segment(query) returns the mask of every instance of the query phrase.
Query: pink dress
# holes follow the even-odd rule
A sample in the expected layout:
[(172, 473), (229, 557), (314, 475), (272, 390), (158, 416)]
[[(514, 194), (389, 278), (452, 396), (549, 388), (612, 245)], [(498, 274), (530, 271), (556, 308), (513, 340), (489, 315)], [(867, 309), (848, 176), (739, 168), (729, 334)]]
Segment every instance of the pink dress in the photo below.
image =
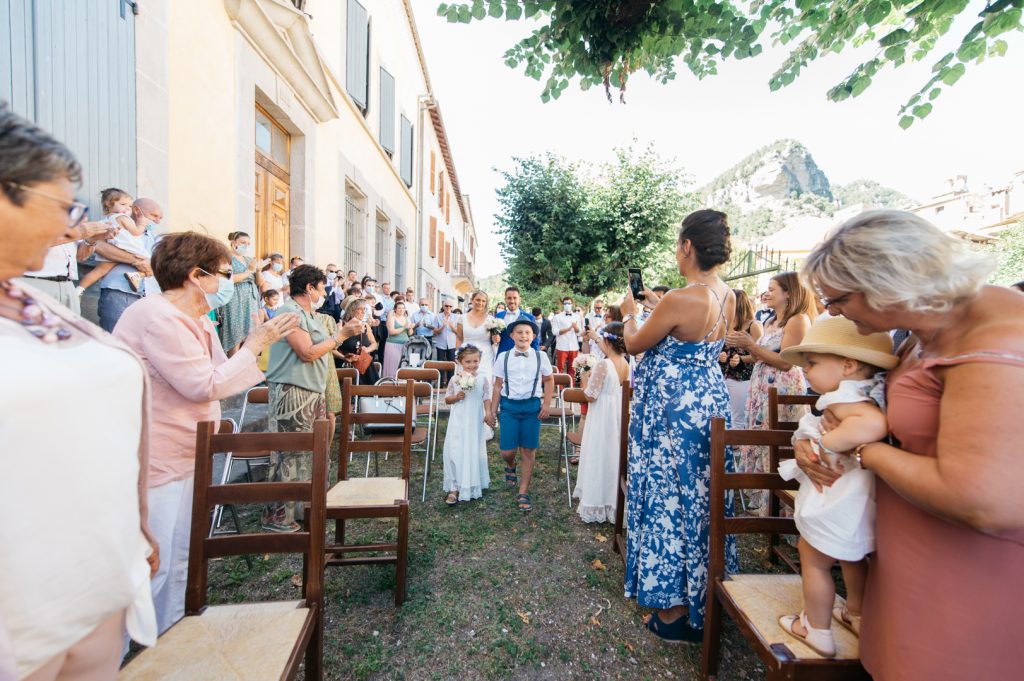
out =
[[(876, 534), (877, 552), (870, 563), (860, 640), (860, 653), (863, 664), (876, 680), (953, 681), (1020, 678), (1024, 666), (1024, 648), (1019, 616), (1024, 610), (1024, 529), (996, 537), (941, 519), (910, 504), (877, 476), (876, 489), (877, 519)], [(888, 379), (888, 417), (890, 430), (903, 450), (932, 458), (936, 455), (943, 382), (931, 369), (981, 361), (1024, 368), (1024, 358), (995, 351), (921, 360), (910, 353)]]

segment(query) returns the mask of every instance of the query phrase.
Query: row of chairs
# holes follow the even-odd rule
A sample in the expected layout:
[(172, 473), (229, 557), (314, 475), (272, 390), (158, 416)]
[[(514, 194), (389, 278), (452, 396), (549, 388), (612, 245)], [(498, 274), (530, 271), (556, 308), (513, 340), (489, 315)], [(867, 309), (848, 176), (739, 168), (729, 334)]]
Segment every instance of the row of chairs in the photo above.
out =
[[(400, 606), (405, 599), (409, 514), (408, 496), (412, 445), (416, 433), (415, 414), (417, 383), (409, 379), (400, 385), (358, 386), (349, 378), (344, 381), (336, 483), (328, 489), (329, 452), (333, 435), (328, 421), (317, 421), (311, 433), (237, 433), (232, 421), (200, 423), (198, 429), (185, 617), (161, 636), (159, 645), (142, 652), (121, 670), (118, 678), (133, 681), (149, 679), (293, 679), (304, 661), (306, 680), (322, 679), (323, 587), (325, 567), (365, 564), (394, 564), (396, 568), (395, 603)], [(217, 558), (281, 553), (303, 555), (301, 598), (291, 601), (210, 606), (208, 602), (209, 562)], [(296, 533), (211, 534), (215, 510), (245, 504), (262, 504), (291, 500), (305, 507), (303, 528)], [(312, 452), (312, 473), (310, 481), (226, 483), (223, 477), (213, 481), (213, 457), (229, 453), (230, 459), (251, 462), (275, 452)], [(356, 452), (401, 452), (401, 471), (397, 477), (352, 478), (348, 474), (349, 456)], [(399, 524), (395, 541), (351, 545), (345, 538), (346, 522), (368, 518), (395, 518)], [(406, 410), (392, 414), (362, 414), (353, 407), (361, 397), (405, 400)], [(400, 424), (402, 433), (376, 435), (357, 440), (347, 435), (368, 422)], [(327, 520), (336, 521), (332, 541), (327, 544)]]

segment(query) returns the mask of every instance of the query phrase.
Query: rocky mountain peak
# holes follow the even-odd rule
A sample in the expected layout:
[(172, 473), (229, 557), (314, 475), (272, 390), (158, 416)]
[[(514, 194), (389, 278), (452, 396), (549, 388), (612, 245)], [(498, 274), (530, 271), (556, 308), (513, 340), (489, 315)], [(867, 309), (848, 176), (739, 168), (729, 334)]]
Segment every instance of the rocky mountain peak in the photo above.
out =
[(813, 195), (831, 203), (833, 196), (828, 178), (815, 162), (809, 151), (799, 141), (784, 138), (758, 150), (716, 178), (703, 189), (710, 205), (731, 205), (743, 213)]

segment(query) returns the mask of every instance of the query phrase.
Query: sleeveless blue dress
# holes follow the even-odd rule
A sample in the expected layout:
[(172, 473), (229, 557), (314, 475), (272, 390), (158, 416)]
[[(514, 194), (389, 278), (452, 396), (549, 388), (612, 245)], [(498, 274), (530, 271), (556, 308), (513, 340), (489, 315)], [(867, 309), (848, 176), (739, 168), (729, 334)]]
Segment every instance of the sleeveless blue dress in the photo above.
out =
[[(646, 353), (636, 367), (629, 428), (628, 477), (626, 508), (627, 548), (624, 590), (626, 598), (636, 597), (640, 606), (663, 609), (678, 605), (688, 605), (690, 626), (703, 629), (709, 556), (710, 470), (710, 419), (722, 416), (731, 427), (730, 397), (717, 360), (725, 341), (680, 341), (669, 335)], [(734, 537), (726, 538), (726, 572), (738, 572), (738, 556)], [(726, 455), (726, 470), (733, 471), (732, 455)], [(705, 339), (715, 332), (722, 316), (718, 320)]]

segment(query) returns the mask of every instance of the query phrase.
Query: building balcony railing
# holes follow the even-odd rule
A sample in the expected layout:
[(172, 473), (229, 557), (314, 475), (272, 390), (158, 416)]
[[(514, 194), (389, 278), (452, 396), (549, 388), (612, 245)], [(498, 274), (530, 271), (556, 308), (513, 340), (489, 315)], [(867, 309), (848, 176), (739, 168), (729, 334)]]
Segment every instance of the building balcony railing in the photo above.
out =
[(459, 260), (454, 263), (449, 275), (454, 279), (459, 278), (466, 278), (471, 284), (475, 285), (475, 277), (473, 271), (472, 263), (467, 260)]

